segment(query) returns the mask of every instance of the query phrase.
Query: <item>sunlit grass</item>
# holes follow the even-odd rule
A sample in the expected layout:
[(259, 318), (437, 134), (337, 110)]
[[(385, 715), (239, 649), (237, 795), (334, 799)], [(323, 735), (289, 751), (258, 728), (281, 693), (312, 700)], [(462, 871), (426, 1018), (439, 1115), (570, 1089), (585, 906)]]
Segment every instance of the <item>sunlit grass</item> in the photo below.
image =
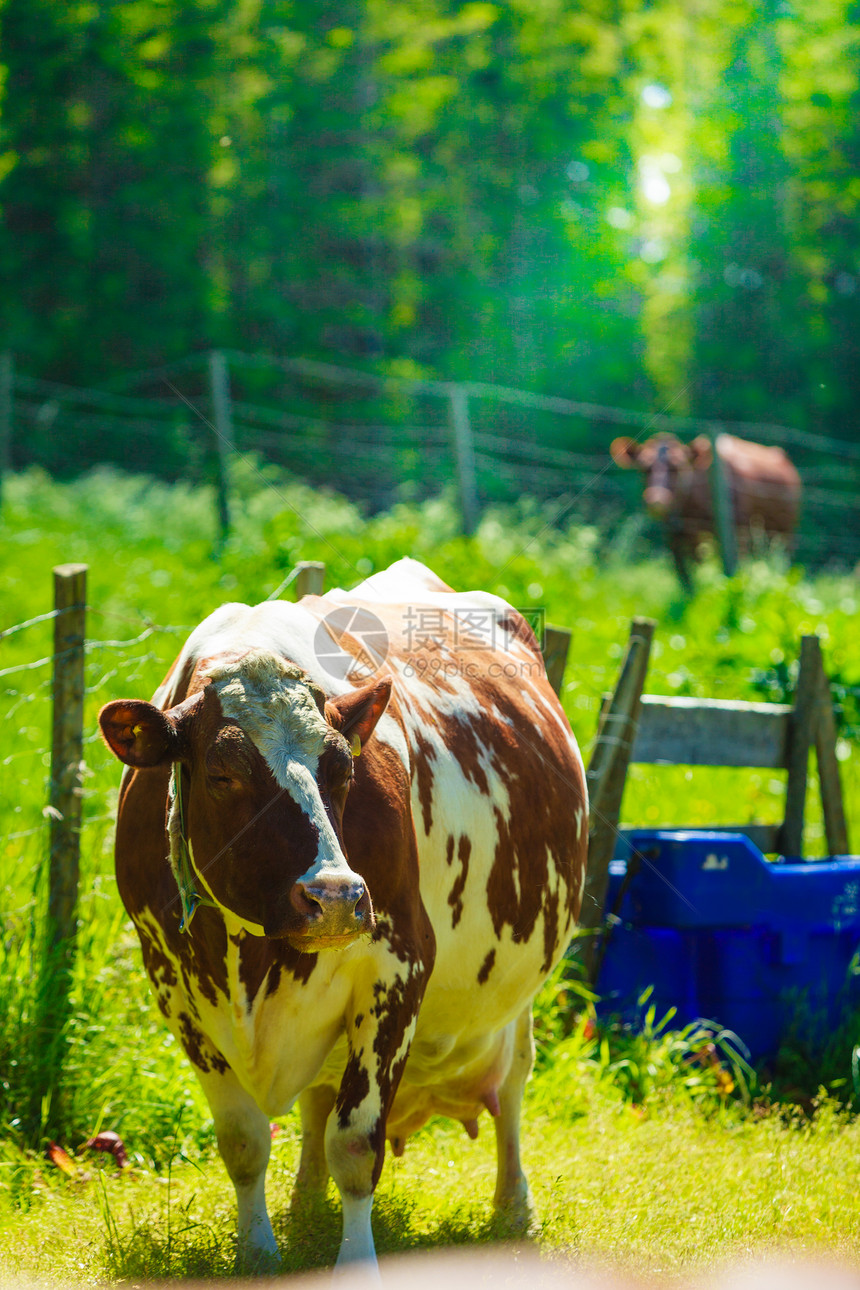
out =
[[(593, 1084), (571, 1091), (578, 1113), (569, 1116), (563, 1104), (552, 1117), (527, 1107), (524, 1156), (541, 1222), (536, 1242), (543, 1252), (623, 1264), (640, 1274), (690, 1272), (729, 1259), (786, 1247), (807, 1253), (826, 1250), (844, 1258), (860, 1256), (856, 1217), (860, 1128), (832, 1103), (823, 1102), (812, 1122), (774, 1112), (757, 1114), (731, 1105), (705, 1112), (669, 1095), (643, 1109), (621, 1101), (610, 1088)], [(48, 1175), (49, 1166), (32, 1162), (17, 1165), (16, 1197), (0, 1194), (0, 1259), (5, 1273), (64, 1279), (72, 1283), (231, 1275), (234, 1250), (232, 1190), (219, 1160), (197, 1158), (193, 1163), (177, 1160), (167, 1174), (141, 1168), (122, 1178), (109, 1168), (87, 1160), (88, 1180), (76, 1182)], [(377, 1192), (374, 1226), (380, 1254), (503, 1239), (491, 1208), (495, 1152), (488, 1120), (477, 1143), (469, 1143), (462, 1131), (438, 1122), (412, 1139), (402, 1160), (388, 1160)], [(339, 1243), (339, 1206), (332, 1190), (327, 1203), (293, 1221), (287, 1208), (297, 1153), (297, 1134), (292, 1120), (275, 1140), (269, 1182), (270, 1204), (287, 1271), (330, 1265)]]

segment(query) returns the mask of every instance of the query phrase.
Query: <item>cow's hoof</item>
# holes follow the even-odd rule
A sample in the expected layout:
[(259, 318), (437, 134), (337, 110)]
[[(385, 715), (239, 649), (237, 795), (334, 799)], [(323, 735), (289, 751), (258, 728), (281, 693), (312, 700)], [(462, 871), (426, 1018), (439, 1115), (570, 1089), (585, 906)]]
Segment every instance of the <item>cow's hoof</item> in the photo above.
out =
[(539, 1235), (540, 1225), (530, 1191), (526, 1187), (524, 1191), (496, 1206), (497, 1221), (504, 1235), (525, 1239), (534, 1239)]
[(339, 1257), (333, 1270), (333, 1279), (338, 1282), (342, 1281), (354, 1286), (371, 1290), (382, 1285), (378, 1264), (375, 1258), (354, 1260), (343, 1259)]

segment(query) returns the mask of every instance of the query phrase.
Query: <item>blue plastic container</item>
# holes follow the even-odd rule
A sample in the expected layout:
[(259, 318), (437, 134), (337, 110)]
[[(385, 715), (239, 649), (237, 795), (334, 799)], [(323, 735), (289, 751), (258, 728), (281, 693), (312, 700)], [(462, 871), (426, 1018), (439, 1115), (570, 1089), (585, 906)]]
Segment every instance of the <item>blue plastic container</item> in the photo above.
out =
[[(772, 1057), (796, 1015), (799, 992), (815, 1018), (831, 1026), (846, 1002), (860, 1000), (860, 978), (849, 970), (860, 945), (860, 856), (844, 856), (809, 862), (768, 862), (745, 834), (707, 831), (637, 830), (629, 834), (611, 867), (606, 911), (616, 915), (597, 985), (601, 1011), (636, 1019), (638, 998), (649, 985), (659, 1015), (674, 1005), (677, 1025), (706, 1017), (739, 1034), (755, 1061)], [(623, 890), (629, 862), (635, 852), (639, 866)]]

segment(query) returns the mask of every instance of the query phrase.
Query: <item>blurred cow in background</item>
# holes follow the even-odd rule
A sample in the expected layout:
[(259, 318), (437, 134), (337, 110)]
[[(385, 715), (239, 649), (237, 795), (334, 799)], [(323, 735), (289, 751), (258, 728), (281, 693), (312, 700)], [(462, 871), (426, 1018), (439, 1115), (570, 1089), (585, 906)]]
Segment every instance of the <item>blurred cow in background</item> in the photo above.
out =
[[(711, 480), (712, 450), (710, 439), (702, 435), (685, 445), (670, 433), (660, 433), (642, 444), (628, 437), (614, 439), (610, 447), (612, 458), (621, 468), (637, 468), (644, 476), (644, 503), (650, 515), (663, 521), (670, 550), (683, 585), (690, 587), (689, 564), (701, 542), (715, 533)], [(739, 553), (743, 554), (767, 540), (778, 539), (789, 545), (797, 522), (801, 489), (799, 474), (781, 448), (764, 446), (721, 433), (716, 439), (716, 449), (724, 470), (730, 496)]]

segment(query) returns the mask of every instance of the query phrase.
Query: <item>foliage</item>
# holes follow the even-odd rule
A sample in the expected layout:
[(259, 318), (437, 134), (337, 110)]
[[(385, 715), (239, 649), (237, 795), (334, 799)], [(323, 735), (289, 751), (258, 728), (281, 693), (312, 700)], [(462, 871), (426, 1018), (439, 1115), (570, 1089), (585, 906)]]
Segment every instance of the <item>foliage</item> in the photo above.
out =
[[(98, 4), (5, 0), (0, 15), (0, 260), (8, 300), (0, 340), (31, 374), (87, 384), (128, 368), (150, 367), (211, 346), (371, 360), (393, 373), (492, 380), (607, 402), (790, 423), (850, 438), (858, 381), (857, 114), (860, 24), (849, 0), (817, 0), (802, 7), (721, 0), (706, 3), (564, 0), (506, 6), (486, 0), (464, 4), (320, 3), (118, 0)], [(50, 467), (65, 463), (65, 448), (55, 442)], [(136, 463), (152, 470), (161, 456), (155, 449)], [(502, 428), (517, 435), (513, 412)]]

